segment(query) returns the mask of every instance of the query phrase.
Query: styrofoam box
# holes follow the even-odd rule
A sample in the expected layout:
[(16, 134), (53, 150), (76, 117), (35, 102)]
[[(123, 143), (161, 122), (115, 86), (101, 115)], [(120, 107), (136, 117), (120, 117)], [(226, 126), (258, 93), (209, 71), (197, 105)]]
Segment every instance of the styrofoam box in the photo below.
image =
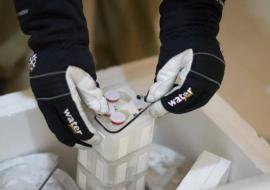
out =
[[(158, 120), (155, 130), (155, 142), (161, 144), (165, 145), (183, 154), (188, 159), (195, 160), (203, 150), (207, 150), (232, 161), (232, 165), (228, 183), (236, 182), (240, 180), (255, 177), (263, 180), (265, 182), (251, 181), (249, 183), (248, 188), (235, 186), (237, 190), (242, 190), (269, 189), (270, 176), (266, 176), (262, 175), (270, 172), (270, 148), (269, 144), (266, 140), (256, 133), (255, 129), (238, 114), (223, 98), (216, 94), (208, 104), (202, 109), (186, 114), (178, 115), (168, 114)], [(48, 129), (45, 121), (30, 90), (13, 93), (0, 97), (0, 121), (1, 125), (0, 142), (0, 162), (18, 156), (36, 152), (55, 152), (60, 156), (67, 159), (62, 159), (61, 166), (73, 176), (77, 161), (75, 157), (75, 149), (71, 149), (58, 142)], [(130, 72), (146, 64), (151, 64), (156, 61), (155, 57), (137, 62), (126, 67), (114, 67), (104, 71), (99, 72), (99, 79), (103, 86), (108, 86), (117, 82), (127, 85), (127, 83), (139, 91), (146, 90), (146, 81), (149, 77), (147, 68), (151, 68), (151, 66), (147, 67), (145, 72), (138, 72), (129, 76)], [(139, 77), (133, 77), (138, 73)], [(6, 134), (12, 134), (12, 138)], [(231, 190), (230, 185), (227, 189)]]
[(148, 167), (148, 163), (150, 152), (151, 146), (148, 146), (124, 157), (116, 161), (109, 161), (102, 157), (99, 153), (92, 149), (86, 150), (79, 150), (78, 158), (78, 162), (88, 171), (92, 173), (104, 186), (110, 186), (119, 184), (131, 179), (138, 174), (146, 171)]
[(81, 190), (144, 190), (145, 188), (145, 175), (146, 173), (144, 172), (138, 175), (134, 176), (135, 177), (131, 180), (126, 181), (118, 185), (112, 186), (105, 186), (93, 175), (83, 167), (79, 164), (78, 163), (77, 170), (77, 182)]
[[(140, 115), (124, 129), (124, 126), (113, 126), (112, 125), (109, 120), (106, 119), (106, 117), (100, 117), (103, 122), (103, 127), (95, 119), (91, 119), (93, 124), (101, 135), (103, 139), (101, 143), (93, 148), (98, 152), (106, 159), (110, 161), (113, 161), (123, 157), (141, 148), (151, 144), (153, 136), (154, 131), (155, 119), (151, 117), (147, 110)], [(132, 102), (126, 102), (127, 107), (121, 101), (121, 109), (131, 113), (130, 110), (134, 110), (134, 104), (132, 108), (133, 105), (135, 96), (133, 92), (125, 90), (130, 96), (130, 100), (133, 100)], [(112, 133), (107, 131), (109, 128), (110, 132), (112, 129), (118, 130), (122, 128), (123, 127), (123, 130), (117, 133)], [(105, 127), (107, 130), (104, 129), (104, 125)]]

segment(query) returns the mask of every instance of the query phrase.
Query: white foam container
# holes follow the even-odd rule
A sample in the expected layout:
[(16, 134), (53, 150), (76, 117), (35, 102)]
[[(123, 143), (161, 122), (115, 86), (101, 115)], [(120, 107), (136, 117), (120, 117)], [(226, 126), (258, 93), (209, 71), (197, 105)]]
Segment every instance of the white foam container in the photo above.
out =
[(104, 185), (93, 175), (82, 166), (79, 164), (78, 163), (77, 170), (77, 182), (81, 190), (144, 190), (145, 188), (145, 172), (142, 173), (138, 175), (134, 176), (135, 177), (131, 180), (124, 181), (123, 183), (113, 186), (106, 186)]
[[(215, 95), (209, 103), (203, 108), (193, 112), (181, 115), (175, 115), (169, 114), (157, 120), (155, 129), (154, 142), (167, 146), (182, 154), (190, 161), (195, 161), (202, 151), (206, 150), (220, 156), (232, 161), (232, 164), (227, 185), (219, 188), (225, 190), (261, 190), (270, 189), (270, 174), (270, 145), (265, 139), (258, 135), (254, 129), (219, 95)], [(30, 91), (23, 91), (0, 97), (0, 120), (1, 124), (0, 143), (0, 161), (35, 152), (56, 152), (61, 158), (61, 165), (71, 176), (75, 176), (77, 164), (77, 156), (76, 149), (72, 149), (61, 144), (49, 130), (43, 116), (38, 108), (34, 98)], [(129, 66), (128, 64), (126, 68), (120, 67), (111, 68), (98, 73), (98, 77), (102, 86), (110, 86), (117, 83), (122, 83), (122, 85), (129, 85), (138, 92), (146, 92), (148, 87), (146, 82), (152, 80), (152, 76), (148, 75), (146, 70), (156, 63), (157, 59), (151, 58)], [(138, 70), (145, 67), (144, 71)], [(141, 72), (131, 73), (136, 70)], [(12, 134), (12, 139), (8, 134)]]
[(146, 171), (148, 167), (148, 162), (150, 153), (151, 145), (146, 147), (115, 161), (108, 161), (101, 155), (93, 149), (83, 150), (79, 150), (78, 159), (79, 164), (83, 167), (93, 175), (105, 186), (113, 186), (124, 182), (128, 180), (132, 180), (135, 176), (141, 173)]

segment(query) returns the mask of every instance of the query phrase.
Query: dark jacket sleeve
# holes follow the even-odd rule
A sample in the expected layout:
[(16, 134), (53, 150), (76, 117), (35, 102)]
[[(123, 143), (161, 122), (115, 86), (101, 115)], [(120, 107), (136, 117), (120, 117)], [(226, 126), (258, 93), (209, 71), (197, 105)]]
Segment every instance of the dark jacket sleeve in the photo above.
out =
[(159, 71), (167, 61), (179, 53), (187, 49), (192, 48), (195, 53), (200, 51), (207, 52), (213, 54), (223, 60), (223, 57), (218, 40), (216, 38), (219, 32), (219, 24), (221, 20), (225, 0), (163, 0), (160, 6), (160, 38), (161, 44), (159, 61), (157, 67), (157, 71)]
[(14, 0), (17, 13), (20, 23), (22, 29), (25, 34), (29, 35), (29, 47), (35, 51), (39, 51), (43, 49), (52, 47), (69, 48), (76, 46), (86, 46), (87, 48), (89, 42), (87, 26), (85, 18), (83, 12), (82, 0)]
[(161, 17), (160, 22), (161, 30), (160, 35), (161, 43), (169, 39), (176, 39), (180, 37), (186, 36), (209, 37), (216, 37), (219, 31), (219, 25), (222, 15), (223, 7), (226, 0), (163, 0), (160, 7), (160, 13)]

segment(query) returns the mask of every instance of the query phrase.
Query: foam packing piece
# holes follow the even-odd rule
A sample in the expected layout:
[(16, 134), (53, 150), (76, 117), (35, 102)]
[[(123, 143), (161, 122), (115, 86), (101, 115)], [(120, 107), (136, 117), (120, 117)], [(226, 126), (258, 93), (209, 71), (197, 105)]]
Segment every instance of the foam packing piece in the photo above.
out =
[(204, 151), (199, 157), (188, 173), (180, 184), (176, 190), (204, 190), (217, 187), (218, 186), (227, 183), (230, 168), (231, 162), (228, 160), (206, 151)]

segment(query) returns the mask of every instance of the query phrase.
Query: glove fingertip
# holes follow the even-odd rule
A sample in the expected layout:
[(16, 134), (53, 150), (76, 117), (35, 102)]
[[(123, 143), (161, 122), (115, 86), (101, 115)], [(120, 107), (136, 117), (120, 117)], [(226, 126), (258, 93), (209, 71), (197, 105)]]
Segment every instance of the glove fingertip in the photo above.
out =
[(89, 147), (81, 145), (82, 144), (76, 144), (72, 147), (82, 150), (87, 150)]
[(186, 50), (187, 55), (190, 55), (188, 56), (193, 55), (193, 50), (194, 49), (190, 48)]
[(100, 111), (101, 114), (105, 114), (109, 113), (109, 106), (105, 98), (102, 98), (101, 102), (99, 103), (101, 104)]
[(155, 103), (149, 108), (150, 115), (155, 118), (161, 117), (162, 116), (168, 113), (168, 112), (164, 107), (161, 102), (162, 101), (159, 101)]
[(92, 145), (92, 146), (96, 146), (101, 143), (101, 142), (103, 138), (101, 134), (97, 131), (95, 134), (90, 140), (86, 141), (88, 143)]
[(149, 94), (144, 98), (145, 100), (145, 102), (151, 102), (149, 103), (154, 102), (154, 97), (150, 94)]

